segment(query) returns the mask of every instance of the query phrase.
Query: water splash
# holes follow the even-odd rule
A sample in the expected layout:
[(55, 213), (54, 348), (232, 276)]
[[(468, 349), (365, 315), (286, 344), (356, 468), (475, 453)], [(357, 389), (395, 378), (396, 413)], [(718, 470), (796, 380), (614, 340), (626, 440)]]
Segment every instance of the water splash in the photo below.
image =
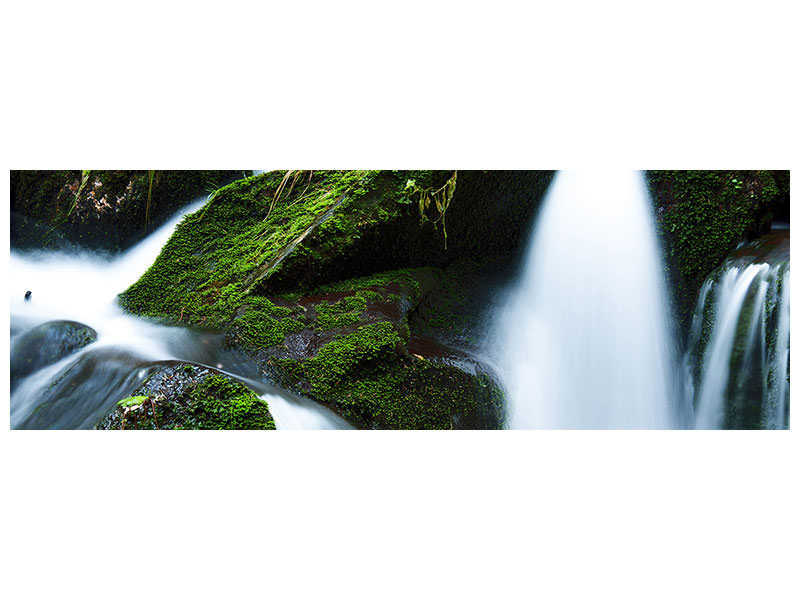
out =
[(646, 186), (641, 172), (612, 173), (606, 172), (559, 172), (548, 190), (530, 240), (522, 274), (499, 315), (493, 346), (509, 403), (508, 425), (513, 428), (671, 428), (679, 425), (673, 385), (675, 370), (665, 288)]

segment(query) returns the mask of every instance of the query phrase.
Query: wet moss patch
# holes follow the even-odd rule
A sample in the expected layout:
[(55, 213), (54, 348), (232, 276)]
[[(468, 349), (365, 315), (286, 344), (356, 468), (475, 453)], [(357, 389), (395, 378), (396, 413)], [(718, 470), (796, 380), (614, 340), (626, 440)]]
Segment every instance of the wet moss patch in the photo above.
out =
[(97, 423), (96, 429), (275, 429), (275, 424), (265, 401), (247, 387), (212, 369), (186, 364), (166, 364), (156, 369), (132, 395), (119, 401), (112, 411)]

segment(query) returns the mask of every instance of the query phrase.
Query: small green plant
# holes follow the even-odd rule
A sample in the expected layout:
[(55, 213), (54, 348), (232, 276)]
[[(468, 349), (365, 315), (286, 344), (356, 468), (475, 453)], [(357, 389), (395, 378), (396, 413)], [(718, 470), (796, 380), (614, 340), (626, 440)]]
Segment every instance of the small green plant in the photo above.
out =
[(130, 407), (140, 405), (146, 400), (148, 399), (148, 396), (139, 395), (141, 396), (134, 396), (128, 397), (118, 402), (118, 406), (125, 407)]

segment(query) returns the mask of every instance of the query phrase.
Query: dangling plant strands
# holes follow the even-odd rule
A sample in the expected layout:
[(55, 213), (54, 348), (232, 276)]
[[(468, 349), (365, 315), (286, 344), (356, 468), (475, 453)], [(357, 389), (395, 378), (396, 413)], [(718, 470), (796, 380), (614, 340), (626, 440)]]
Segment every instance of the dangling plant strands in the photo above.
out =
[(446, 213), (455, 191), (457, 180), (457, 169), (443, 186), (435, 190), (431, 187), (423, 189), (419, 187), (414, 179), (409, 179), (406, 183), (405, 189), (410, 191), (411, 195), (419, 193), (419, 210), (421, 219), (425, 220), (426, 216), (425, 212), (433, 202), (440, 216), (432, 222), (435, 225), (441, 222), (443, 233), (445, 251), (447, 248), (447, 234), (445, 220)]
[(297, 181), (303, 173), (308, 172), (308, 181), (303, 193), (309, 188), (313, 174), (313, 170), (306, 171), (298, 170), (287, 170), (274, 195), (268, 212), (264, 219), (265, 223), (271, 215), (284, 190), (289, 179), (293, 178), (286, 197), (291, 196), (291, 194)]
[(149, 218), (151, 202), (153, 182), (154, 178), (155, 170), (149, 170), (148, 173), (149, 177), (148, 194), (146, 202), (145, 227), (145, 231), (147, 230), (147, 226), (149, 222)]
[(61, 225), (66, 222), (76, 207), (80, 195), (86, 186), (89, 180), (91, 174), (91, 170), (81, 170), (81, 181), (77, 189), (74, 193), (72, 201), (65, 215), (57, 220), (49, 230), (41, 237), (41, 242), (48, 238), (51, 233)]
[(80, 195), (88, 182), (92, 170), (83, 170), (82, 175), (81, 182), (75, 194), (72, 202), (64, 218), (65, 219), (69, 217), (75, 208)]

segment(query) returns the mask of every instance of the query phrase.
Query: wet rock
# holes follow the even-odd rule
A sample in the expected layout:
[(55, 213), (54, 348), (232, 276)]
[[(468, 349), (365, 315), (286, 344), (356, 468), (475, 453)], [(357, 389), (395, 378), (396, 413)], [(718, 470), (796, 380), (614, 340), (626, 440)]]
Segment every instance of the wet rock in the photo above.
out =
[(266, 402), (250, 389), (217, 370), (195, 364), (170, 361), (153, 366), (145, 381), (116, 403), (111, 410), (96, 424), (96, 429), (275, 429), (275, 424)]
[(26, 381), (16, 393), (15, 402), (16, 413), (11, 413), (12, 428), (27, 429), (91, 429), (101, 416), (119, 399), (133, 390), (147, 374), (151, 363), (124, 349), (109, 347), (91, 349), (80, 355), (41, 387), (28, 390), (31, 381)]
[(411, 269), (323, 286), (314, 294), (289, 300), (273, 298), (274, 302), (262, 299), (245, 307), (227, 330), (226, 343), (248, 353), (261, 368), (261, 376), (324, 405), (358, 427), (380, 429), (490, 429), (503, 427), (503, 393), (484, 367), (467, 353), (413, 333), (409, 326), (409, 314), (442, 283), (441, 273), (433, 269)]
[(97, 340), (97, 332), (89, 326), (77, 322), (64, 320), (46, 322), (25, 333), (20, 334), (14, 341), (10, 349), (11, 359), (10, 371), (12, 390), (21, 378), (48, 365), (52, 364)]

